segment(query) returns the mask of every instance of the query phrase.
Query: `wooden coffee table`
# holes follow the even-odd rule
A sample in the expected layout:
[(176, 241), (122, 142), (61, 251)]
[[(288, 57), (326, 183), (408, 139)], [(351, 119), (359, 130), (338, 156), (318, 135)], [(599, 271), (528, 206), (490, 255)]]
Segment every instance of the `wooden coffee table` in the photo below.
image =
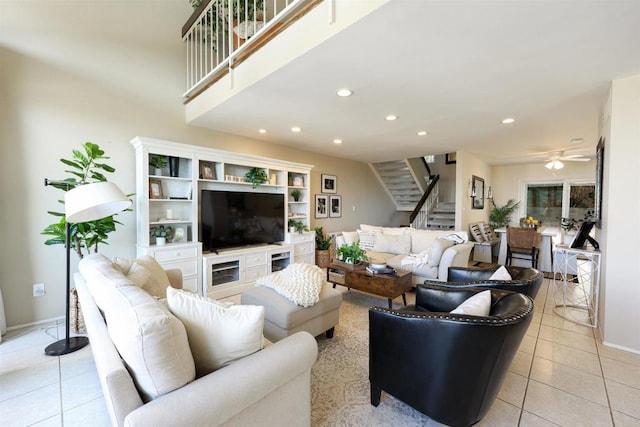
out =
[(396, 274), (373, 274), (364, 269), (354, 270), (332, 263), (330, 263), (327, 269), (327, 281), (332, 282), (334, 289), (337, 284), (344, 286), (350, 289), (354, 289), (386, 298), (388, 299), (388, 307), (392, 309), (392, 300), (402, 294), (404, 305), (407, 305), (405, 292), (411, 289), (412, 285), (412, 273), (408, 271), (396, 269)]

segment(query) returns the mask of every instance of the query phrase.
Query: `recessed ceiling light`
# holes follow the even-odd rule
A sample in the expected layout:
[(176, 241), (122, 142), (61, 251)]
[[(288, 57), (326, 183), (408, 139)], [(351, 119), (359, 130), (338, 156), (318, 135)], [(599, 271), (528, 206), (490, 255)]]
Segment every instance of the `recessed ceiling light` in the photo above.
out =
[(259, 129), (259, 133), (264, 134), (267, 132), (265, 129)]
[(344, 88), (337, 90), (336, 94), (340, 97), (348, 97), (352, 95), (353, 93), (350, 89)]
[(335, 139), (333, 140), (334, 144), (342, 144), (343, 141), (340, 139)]
[(390, 114), (385, 117), (385, 120), (389, 121), (393, 121), (398, 119), (398, 116), (394, 115), (395, 114)]
[(583, 138), (574, 138), (573, 140), (572, 138), (570, 142), (573, 144), (579, 144), (584, 142)]
[(291, 131), (295, 133), (301, 132), (301, 128), (296, 126), (295, 126), (291, 128)]
[(418, 131), (417, 134), (419, 136), (424, 136), (428, 134), (428, 132), (423, 130), (424, 131)]
[(505, 124), (511, 124), (515, 122), (515, 119), (513, 118), (506, 118), (502, 120), (502, 123)]

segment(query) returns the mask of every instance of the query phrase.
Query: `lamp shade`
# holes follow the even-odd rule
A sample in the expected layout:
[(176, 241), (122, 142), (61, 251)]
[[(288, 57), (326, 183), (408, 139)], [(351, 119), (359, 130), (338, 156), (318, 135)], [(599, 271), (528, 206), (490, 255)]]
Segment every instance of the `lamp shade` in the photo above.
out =
[(75, 223), (80, 223), (105, 218), (120, 212), (128, 208), (132, 203), (116, 185), (110, 182), (97, 182), (78, 186), (71, 190), (65, 193), (65, 214), (68, 222)]

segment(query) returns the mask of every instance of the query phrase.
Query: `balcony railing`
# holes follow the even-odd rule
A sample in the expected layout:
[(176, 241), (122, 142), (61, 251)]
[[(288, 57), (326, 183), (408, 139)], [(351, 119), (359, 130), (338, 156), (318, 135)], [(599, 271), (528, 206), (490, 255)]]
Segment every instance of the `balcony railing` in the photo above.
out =
[(208, 88), (294, 21), (309, 11), (323, 0), (203, 0), (202, 4), (196, 9), (182, 29), (182, 35), (186, 48), (187, 72), (187, 90), (184, 95), (186, 103)]

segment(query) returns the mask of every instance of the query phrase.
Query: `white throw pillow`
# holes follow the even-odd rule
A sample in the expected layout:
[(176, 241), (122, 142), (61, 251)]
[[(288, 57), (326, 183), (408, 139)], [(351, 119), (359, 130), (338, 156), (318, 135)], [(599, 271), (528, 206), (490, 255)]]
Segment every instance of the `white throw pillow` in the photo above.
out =
[(137, 286), (148, 292), (149, 294), (158, 298), (166, 298), (166, 288), (170, 286), (170, 281), (163, 267), (158, 263), (156, 259), (151, 256), (146, 255), (134, 260), (133, 259), (121, 258), (115, 257), (114, 264), (121, 270), (123, 274)]
[(350, 245), (358, 241), (358, 235), (357, 231), (345, 231), (347, 232), (342, 232), (342, 236), (344, 241), (347, 245)]
[(360, 230), (365, 231), (378, 231), (383, 232), (383, 227), (364, 224), (360, 224)]
[(438, 238), (434, 240), (431, 248), (428, 265), (429, 267), (438, 267), (444, 251), (455, 244), (450, 240), (445, 238)]
[(501, 266), (490, 276), (489, 280), (512, 280), (512, 278), (505, 266)]
[(491, 295), (490, 290), (485, 290), (474, 295), (466, 300), (452, 311), (450, 312), (453, 314), (460, 314), (485, 317), (489, 315), (491, 303)]
[(190, 347), (194, 360), (198, 377), (214, 371), (236, 360), (260, 350), (263, 344), (264, 306), (234, 305), (229, 307), (212, 300), (187, 291), (168, 288), (167, 293), (168, 304), (171, 312), (181, 320), (186, 328)]
[(195, 377), (194, 360), (190, 351), (186, 330), (182, 323), (161, 304), (141, 289), (133, 286), (118, 289), (125, 294), (118, 305), (107, 308), (106, 315), (109, 334), (120, 355), (125, 362), (145, 403), (178, 388), (192, 381)]
[(389, 235), (378, 232), (376, 232), (374, 245), (372, 250), (376, 252), (381, 252), (395, 254), (409, 254), (411, 247), (411, 236), (407, 233), (396, 235)]
[(358, 230), (359, 247), (365, 251), (372, 250), (375, 244), (376, 232), (374, 231), (370, 231)]

